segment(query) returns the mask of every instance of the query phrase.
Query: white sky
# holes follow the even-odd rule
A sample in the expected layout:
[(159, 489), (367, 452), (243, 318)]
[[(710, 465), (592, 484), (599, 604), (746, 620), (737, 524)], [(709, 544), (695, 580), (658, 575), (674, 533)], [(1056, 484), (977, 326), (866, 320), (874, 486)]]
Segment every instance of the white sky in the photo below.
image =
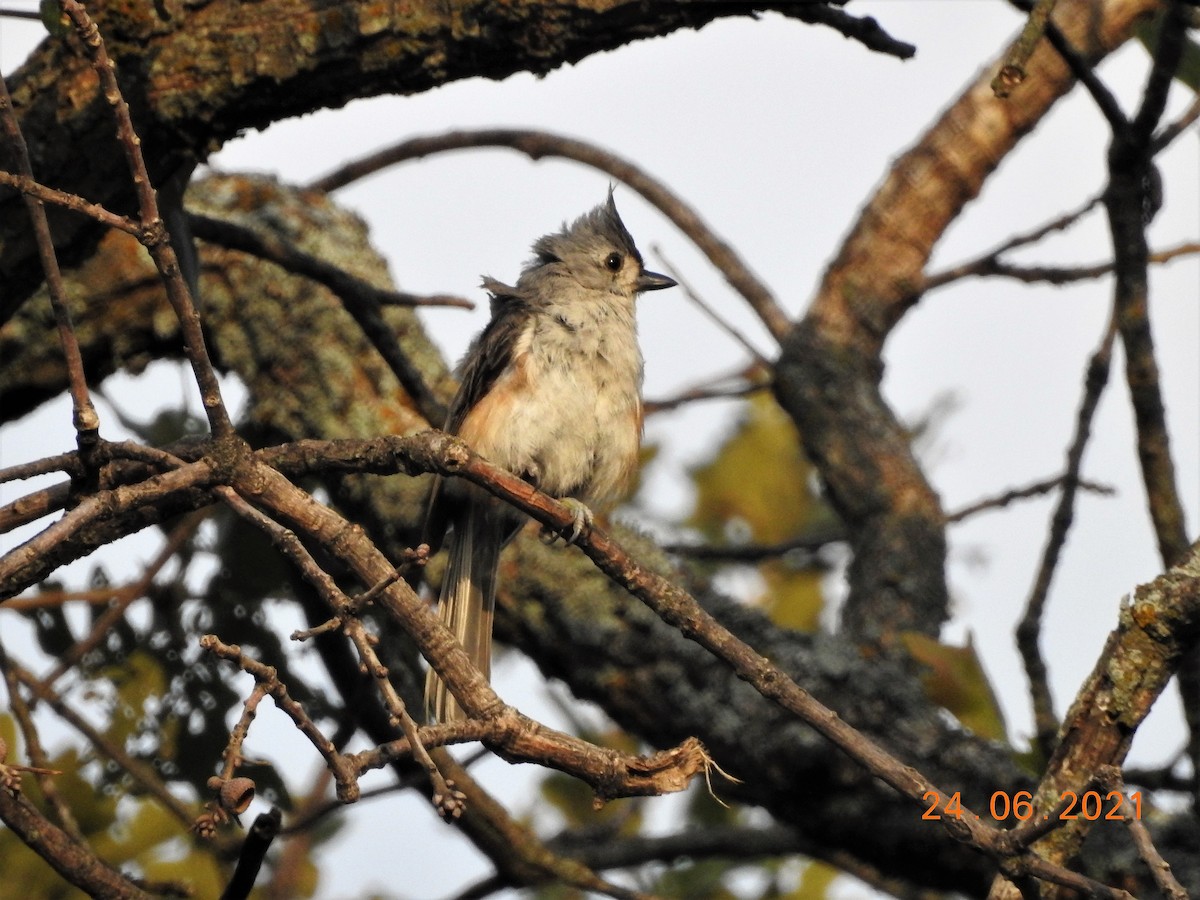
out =
[[(850, 13), (875, 16), (894, 36), (918, 45), (917, 58), (904, 63), (868, 52), (833, 32), (767, 14), (761, 21), (731, 20), (599, 55), (546, 76), (456, 83), (413, 98), (381, 98), (283, 123), (233, 142), (211, 161), (222, 170), (264, 170), (301, 183), (349, 159), (405, 138), (459, 128), (502, 126), (541, 128), (598, 141), (669, 184), (748, 260), (790, 313), (800, 312), (854, 216), (888, 167), (1020, 26), (1020, 18), (1001, 0), (878, 0), (849, 4)], [(1086, 362), (1100, 337), (1112, 294), (1107, 279), (1059, 289), (977, 280), (932, 294), (907, 316), (887, 345), (885, 392), (901, 416), (917, 417), (948, 392), (959, 406), (942, 427), (928, 471), (947, 508), (1060, 472), (1072, 430)], [(337, 198), (366, 217), (400, 287), (417, 292), (449, 291), (480, 299), (479, 275), (514, 279), (533, 239), (603, 200), (609, 177), (563, 161), (532, 162), (508, 150), (458, 153), (403, 166), (342, 191)], [(1116, 499), (1083, 495), (1049, 603), (1043, 642), (1060, 713), (1074, 695), (1114, 623), (1121, 596), (1160, 571), (1137, 469), (1119, 354), (1084, 464), (1084, 476), (1120, 487)], [(1053, 502), (1044, 498), (978, 517), (952, 530), (949, 574), (956, 605), (949, 640), (971, 633), (1002, 699), (1014, 740), (1031, 733), (1024, 675), (1012, 638), (1038, 562)], [(1091, 102), (1077, 90), (1010, 157), (938, 248), (932, 269), (954, 264), (1084, 201), (1103, 186), (1106, 131)], [(372, 886), (418, 900), (445, 895), (487, 871), (461, 838), (449, 849), (445, 829), (419, 802), (392, 798), (350, 811), (319, 897), (358, 897)], [(1190, 258), (1153, 273), (1151, 308), (1179, 482), (1194, 536), (1200, 510), (1200, 263)], [(695, 311), (678, 290), (647, 295), (639, 311), (649, 398), (662, 397), (745, 362), (744, 351)], [(704, 458), (735, 408), (709, 402), (651, 420), (646, 437), (665, 446), (649, 485), (651, 507), (665, 518), (690, 508), (685, 468)], [(669, 224), (628, 189), (617, 188), (617, 204), (653, 268), (652, 243), (769, 356), (775, 350), (754, 317)], [(1161, 159), (1167, 203), (1149, 232), (1154, 248), (1200, 238), (1200, 143), (1195, 126)], [(18, 431), (0, 432), (0, 462), (6, 464), (71, 447), (69, 419), (61, 406)], [(1050, 264), (1091, 263), (1111, 256), (1103, 215), (1095, 212), (1084, 224), (1019, 258)], [(1131, 760), (1161, 764), (1183, 745), (1177, 703), (1172, 692), (1138, 734)], [(456, 360), (487, 315), (485, 303), (476, 312), (430, 311), (424, 318), (447, 353)], [(1127, 104), (1138, 97), (1147, 54), (1135, 43), (1105, 62), (1099, 73)], [(528, 773), (494, 761), (481, 768), (485, 780), (514, 810), (528, 807)], [(0, 67), (9, 72), (39, 34), (39, 25), (0, 19)], [(512, 661), (500, 666), (500, 690), (530, 676), (529, 667)], [(298, 745), (292, 771), (313, 771), (316, 755)], [(1176, 89), (1170, 109), (1178, 114), (1187, 99)]]

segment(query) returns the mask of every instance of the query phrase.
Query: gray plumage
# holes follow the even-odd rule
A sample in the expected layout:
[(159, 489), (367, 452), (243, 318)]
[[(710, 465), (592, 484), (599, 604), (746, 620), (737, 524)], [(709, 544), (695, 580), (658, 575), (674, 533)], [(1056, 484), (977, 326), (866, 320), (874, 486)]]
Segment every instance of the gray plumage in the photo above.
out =
[[(460, 436), (482, 456), (558, 498), (572, 498), (588, 506), (609, 504), (621, 494), (637, 464), (642, 424), (642, 358), (637, 344), (634, 302), (639, 292), (674, 286), (672, 279), (645, 270), (642, 258), (618, 214), (610, 191), (607, 202), (533, 244), (534, 255), (513, 287), (486, 277), (483, 283), (491, 295), (491, 321), (468, 349), (460, 368), (461, 387), (449, 411), (445, 430)], [(425, 538), (436, 549), (449, 527), (449, 559), (440, 594), (439, 614), (486, 677), (490, 671), (490, 645), (499, 552), (522, 525), (524, 517), (478, 488), (456, 479), (434, 485)], [(463, 720), (465, 715), (440, 678), (431, 669), (426, 686), (427, 715), (443, 723)]]

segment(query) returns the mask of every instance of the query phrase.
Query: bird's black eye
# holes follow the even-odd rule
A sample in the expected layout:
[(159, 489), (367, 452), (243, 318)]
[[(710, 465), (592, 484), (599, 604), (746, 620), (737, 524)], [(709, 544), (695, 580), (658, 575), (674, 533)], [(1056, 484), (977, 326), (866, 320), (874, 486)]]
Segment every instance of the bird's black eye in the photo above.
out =
[(605, 266), (611, 271), (615, 272), (620, 269), (623, 261), (621, 254), (614, 252), (608, 255), (604, 262)]

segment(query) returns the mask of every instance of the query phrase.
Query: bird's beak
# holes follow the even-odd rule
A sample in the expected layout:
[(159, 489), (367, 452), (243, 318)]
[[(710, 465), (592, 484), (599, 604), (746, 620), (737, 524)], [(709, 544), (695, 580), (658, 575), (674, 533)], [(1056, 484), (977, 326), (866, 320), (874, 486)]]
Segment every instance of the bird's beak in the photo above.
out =
[(638, 278), (637, 285), (638, 292), (664, 289), (676, 286), (677, 282), (668, 276), (646, 270), (643, 270)]

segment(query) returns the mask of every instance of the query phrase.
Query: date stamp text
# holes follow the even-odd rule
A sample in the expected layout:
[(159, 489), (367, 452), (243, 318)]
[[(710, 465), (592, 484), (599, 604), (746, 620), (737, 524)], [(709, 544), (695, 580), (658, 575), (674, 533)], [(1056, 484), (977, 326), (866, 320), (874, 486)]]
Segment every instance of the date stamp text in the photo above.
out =
[[(1113, 821), (1140, 820), (1142, 816), (1142, 797), (1140, 792), (1134, 792), (1127, 796), (1121, 791), (1113, 790), (1103, 793), (1092, 790), (1081, 794), (1071, 791), (1062, 791), (1055, 809), (1040, 815), (1041, 820), (1049, 820), (1052, 816), (1059, 821), (1085, 820), (1090, 821)], [(999, 822), (1013, 818), (1024, 823), (1035, 816), (1032, 794), (1028, 791), (1019, 791), (1011, 794), (1005, 791), (996, 791), (991, 795), (988, 811), (992, 819)], [(963, 807), (959, 791), (944, 799), (938, 791), (928, 791), (922, 797), (929, 805), (922, 816), (922, 820), (959, 819), (969, 815), (979, 820), (980, 815), (972, 813)]]

